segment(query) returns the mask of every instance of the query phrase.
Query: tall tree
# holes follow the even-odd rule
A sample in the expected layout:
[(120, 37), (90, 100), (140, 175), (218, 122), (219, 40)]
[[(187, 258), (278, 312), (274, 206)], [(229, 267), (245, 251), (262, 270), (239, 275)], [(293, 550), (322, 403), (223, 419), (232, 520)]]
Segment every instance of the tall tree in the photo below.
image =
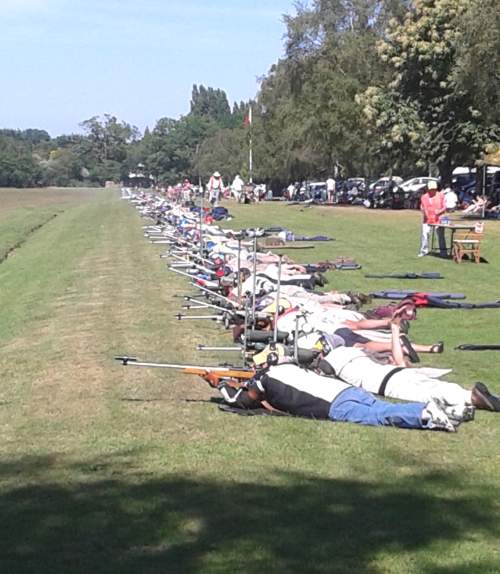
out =
[(214, 134), (217, 129), (216, 124), (209, 119), (195, 114), (189, 114), (177, 120), (166, 118), (160, 119), (150, 135), (145, 151), (145, 157), (144, 162), (150, 173), (160, 181), (172, 184), (186, 177), (191, 178), (195, 177), (197, 172), (194, 166), (196, 158), (197, 150), (204, 140)]
[(202, 85), (198, 86), (194, 85), (192, 90), (191, 107), (190, 115), (202, 117), (223, 125), (227, 124), (230, 120), (231, 116), (231, 111), (226, 93), (220, 89), (215, 89), (210, 87), (206, 88)]
[(62, 187), (73, 185), (81, 179), (81, 173), (83, 165), (77, 155), (70, 148), (58, 148), (51, 151), (47, 160), (40, 161), (40, 166), (43, 172), (43, 182), (48, 185), (54, 185)]
[(458, 89), (469, 92), (472, 98), (474, 107), (481, 112), (485, 122), (500, 124), (500, 7), (497, 0), (470, 0), (463, 15), (458, 22), (461, 40), (457, 47), (457, 62), (453, 74), (453, 79)]
[(362, 111), (355, 98), (372, 83), (380, 81), (385, 72), (383, 63), (377, 58), (375, 47), (390, 16), (400, 21), (408, 3), (404, 0), (316, 0), (306, 5), (298, 5), (296, 15), (285, 17), (287, 28), (285, 57), (273, 67), (263, 81), (258, 101), (262, 105), (267, 140), (284, 179), (296, 179), (326, 175), (333, 172), (334, 166), (340, 163), (345, 175), (377, 173), (382, 167), (382, 158), (373, 153), (374, 143), (366, 137)]
[(127, 146), (138, 139), (139, 133), (137, 128), (125, 122), (119, 122), (115, 116), (105, 114), (102, 120), (97, 116), (84, 121), (80, 124), (87, 136), (87, 141), (79, 150), (84, 156), (92, 179), (101, 183), (107, 180), (116, 180), (125, 175), (126, 171), (125, 161), (127, 157)]
[[(497, 126), (489, 120), (486, 111), (479, 109), (473, 91), (465, 89), (462, 82), (464, 67), (461, 48), (465, 40), (464, 20), (467, 16), (470, 0), (416, 0), (414, 9), (408, 12), (403, 23), (390, 22), (385, 38), (379, 45), (379, 54), (382, 61), (388, 64), (391, 75), (390, 82), (384, 85), (374, 85), (368, 89), (360, 100), (376, 135), (380, 139), (382, 150), (392, 151), (401, 158), (412, 152), (417, 153), (420, 164), (432, 163), (437, 166), (443, 179), (449, 179), (454, 164), (470, 163), (480, 154), (486, 143), (497, 138)], [(490, 0), (476, 0), (482, 5)]]
[(21, 150), (17, 151), (12, 148), (4, 147), (0, 146), (0, 187), (31, 187), (39, 184), (41, 179), (41, 171), (37, 163), (30, 152)]

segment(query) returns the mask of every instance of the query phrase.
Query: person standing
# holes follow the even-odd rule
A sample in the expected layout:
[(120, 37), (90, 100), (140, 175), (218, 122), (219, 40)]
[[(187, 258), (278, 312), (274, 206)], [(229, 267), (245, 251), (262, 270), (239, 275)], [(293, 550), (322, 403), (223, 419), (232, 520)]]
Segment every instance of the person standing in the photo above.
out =
[[(444, 196), (438, 189), (437, 182), (430, 180), (427, 185), (427, 191), (422, 195), (420, 208), (422, 213), (423, 218), (420, 251), (417, 257), (423, 257), (429, 253), (429, 238), (431, 230), (431, 225), (438, 225), (442, 215), (446, 212), (446, 208)], [(447, 255), (446, 245), (444, 237), (444, 230), (438, 226), (437, 231), (440, 253), (443, 257)]]
[(458, 197), (454, 190), (448, 182), (442, 191), (445, 199), (445, 204), (447, 212), (452, 212), (456, 210), (458, 203)]
[(328, 203), (333, 203), (334, 201), (336, 187), (336, 183), (334, 178), (330, 176), (326, 181), (327, 199)]
[(187, 179), (185, 179), (182, 185), (182, 197), (183, 203), (187, 204), (191, 201), (192, 197), (191, 198), (192, 188), (190, 181)]
[(224, 188), (223, 181), (221, 175), (218, 171), (215, 171), (213, 175), (210, 178), (207, 186), (207, 190), (209, 194), (209, 201), (212, 206), (217, 206), (219, 202), (220, 196)]
[(231, 186), (232, 193), (234, 197), (235, 200), (239, 202), (243, 190), (244, 182), (242, 178), (241, 178), (239, 174), (237, 174), (234, 179)]

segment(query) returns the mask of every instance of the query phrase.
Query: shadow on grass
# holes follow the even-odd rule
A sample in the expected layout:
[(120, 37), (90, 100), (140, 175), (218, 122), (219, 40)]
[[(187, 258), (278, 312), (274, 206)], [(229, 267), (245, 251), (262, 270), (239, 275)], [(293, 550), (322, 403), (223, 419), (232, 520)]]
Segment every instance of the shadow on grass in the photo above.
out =
[(425, 569), (425, 574), (498, 574), (500, 566), (498, 561), (494, 562), (494, 561), (483, 560), (476, 562), (471, 561), (460, 565), (455, 565), (448, 567), (431, 567)]
[[(379, 572), (373, 563), (381, 552), (388, 556), (398, 572), (398, 554), (424, 549), (436, 543), (465, 541), (476, 535), (490, 540), (500, 532), (490, 501), (499, 497), (493, 489), (477, 491), (452, 474), (424, 473), (419, 477), (395, 478), (383, 483), (324, 479), (284, 472), (272, 476), (267, 484), (240, 483), (134, 473), (133, 452), (115, 459), (71, 465), (44, 458), (28, 458), (0, 464), (1, 475), (8, 487), (1, 490), (0, 566), (1, 572), (74, 573), (118, 572), (123, 573), (265, 572), (310, 573)], [(419, 570), (434, 574), (495, 571), (494, 565), (482, 562), (452, 569), (440, 568)], [(74, 482), (53, 482), (49, 477), (54, 470), (69, 472)], [(30, 485), (15, 486), (16, 476), (31, 479)]]
[[(428, 252), (428, 256), (435, 258), (444, 260), (453, 261), (453, 256), (450, 254), (442, 254), (438, 252)], [(468, 254), (465, 254), (463, 257), (462, 262), (467, 263), (475, 263), (474, 258)], [(485, 257), (481, 255), (480, 258), (480, 263), (489, 264), (489, 261)]]

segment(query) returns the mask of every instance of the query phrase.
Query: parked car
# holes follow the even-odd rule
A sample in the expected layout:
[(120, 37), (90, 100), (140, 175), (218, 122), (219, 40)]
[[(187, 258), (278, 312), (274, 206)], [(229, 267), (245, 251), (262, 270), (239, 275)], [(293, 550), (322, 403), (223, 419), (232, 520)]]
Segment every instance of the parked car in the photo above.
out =
[(425, 186), (431, 181), (434, 181), (439, 184), (439, 179), (432, 177), (416, 177), (403, 181), (400, 186), (404, 192), (412, 192), (421, 190)]
[[(468, 204), (473, 200), (476, 195), (476, 169), (458, 167), (453, 171), (452, 182), (452, 186), (455, 190), (459, 198), (460, 203)], [(484, 190), (484, 192), (490, 199), (491, 206), (500, 203), (500, 167), (492, 166), (487, 166), (485, 181), (483, 181), (484, 174), (482, 170), (480, 172), (481, 183), (480, 190)]]
[(486, 182), (486, 187), (487, 193), (491, 200), (492, 205), (496, 205), (500, 203), (500, 170), (495, 172), (487, 175)]
[(366, 186), (366, 179), (362, 177), (353, 177), (347, 179), (347, 183), (355, 185), (359, 188), (365, 188)]
[(371, 184), (364, 205), (371, 208), (379, 208), (402, 209), (404, 206), (404, 193), (399, 187), (403, 180), (397, 176), (391, 177), (384, 177)]
[(371, 184), (370, 185), (368, 190), (373, 191), (377, 189), (381, 189), (388, 186), (392, 181), (398, 185), (402, 183), (403, 179), (397, 176), (385, 176), (380, 178)]
[(438, 178), (428, 177), (415, 177), (405, 181), (399, 186), (404, 195), (403, 202), (403, 207), (406, 209), (418, 209), (420, 206), (420, 199), (430, 181), (435, 181), (438, 185), (440, 180)]
[(452, 176), (452, 186), (456, 191), (457, 193), (464, 192), (468, 188), (475, 185), (476, 178), (475, 173), (461, 173)]

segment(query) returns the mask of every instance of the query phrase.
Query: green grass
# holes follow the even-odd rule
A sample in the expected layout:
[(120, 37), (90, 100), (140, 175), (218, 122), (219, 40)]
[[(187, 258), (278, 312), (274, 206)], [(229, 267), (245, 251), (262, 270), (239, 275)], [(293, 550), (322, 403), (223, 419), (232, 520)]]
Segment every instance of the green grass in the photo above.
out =
[[(212, 324), (175, 321), (179, 300), (172, 295), (191, 291), (182, 279), (166, 272), (160, 246), (150, 246), (143, 237), (138, 214), (111, 192), (82, 190), (69, 197), (66, 191), (42, 192), (29, 206), (19, 193), (6, 214), (0, 213), (0, 246), (12, 228), (26, 241), (0, 267), (0, 427), (2, 435), (0, 469), (0, 569), (8, 573), (166, 572), (419, 573), (430, 574), (499, 572), (500, 416), (481, 412), (455, 435), (373, 428), (294, 419), (223, 415), (210, 400), (214, 393), (198, 381), (172, 371), (124, 369), (112, 361), (113, 354), (126, 353), (178, 362), (213, 362), (217, 357), (194, 353), (196, 343), (229, 342), (229, 334)], [(418, 260), (419, 214), (342, 209), (305, 209), (268, 204), (260, 206), (229, 206), (237, 218), (228, 223), (233, 227), (282, 224), (299, 232), (332, 234), (337, 240), (306, 251), (287, 252), (298, 259), (316, 260), (349, 254), (363, 264), (363, 271), (329, 273), (329, 288), (367, 291), (385, 286), (464, 291), (471, 302), (499, 299), (499, 226), (488, 222), (484, 254), (489, 264), (455, 264), (437, 259)], [(498, 342), (500, 310), (478, 311), (422, 310), (411, 332), (414, 339), (424, 341), (446, 340), (446, 352), (427, 363), (454, 367), (453, 379), (464, 384), (482, 379), (500, 393), (498, 356), (494, 353), (460, 353), (451, 349), (459, 342)], [(364, 279), (364, 272), (420, 271), (440, 271), (447, 279), (433, 282), (408, 282)], [(38, 201), (41, 210), (56, 210), (59, 214), (29, 236), (25, 231)]]
[(83, 198), (88, 199), (96, 197), (99, 192), (82, 189), (66, 190), (32, 190), (0, 189), (0, 262), (20, 247), (30, 236), (63, 212), (69, 206), (80, 202)]

